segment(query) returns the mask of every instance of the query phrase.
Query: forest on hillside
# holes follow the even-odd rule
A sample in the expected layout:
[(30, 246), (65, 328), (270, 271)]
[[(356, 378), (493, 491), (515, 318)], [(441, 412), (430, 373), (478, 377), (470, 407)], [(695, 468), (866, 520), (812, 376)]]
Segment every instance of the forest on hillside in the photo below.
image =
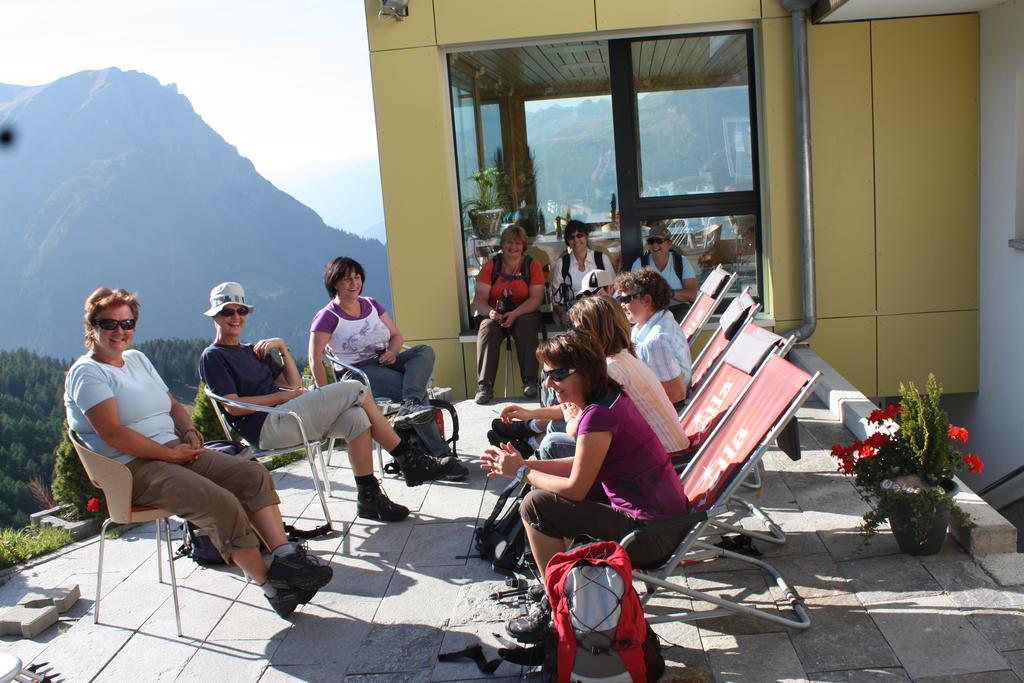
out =
[[(0, 351), (0, 527), (20, 527), (27, 524), (29, 514), (39, 509), (29, 485), (34, 480), (44, 489), (48, 489), (53, 478), (54, 451), (62, 438), (65, 423), (63, 397), (65, 371), (72, 361), (41, 356), (24, 348), (14, 351)], [(198, 382), (198, 360), (202, 349), (210, 342), (202, 339), (155, 339), (136, 345), (138, 349), (148, 356), (175, 396), (184, 403), (193, 403)]]

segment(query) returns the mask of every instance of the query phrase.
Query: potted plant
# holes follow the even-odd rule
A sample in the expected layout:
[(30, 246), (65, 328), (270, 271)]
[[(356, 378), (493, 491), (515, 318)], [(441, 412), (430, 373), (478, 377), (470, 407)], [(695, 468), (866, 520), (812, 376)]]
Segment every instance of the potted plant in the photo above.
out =
[(979, 473), (984, 465), (976, 454), (959, 452), (956, 445), (967, 442), (968, 430), (949, 423), (947, 414), (940, 406), (941, 389), (934, 375), (930, 374), (924, 395), (912, 382), (907, 388), (901, 384), (901, 403), (871, 413), (868, 419), (870, 434), (863, 442), (856, 440), (848, 446), (832, 445), (831, 453), (838, 461), (838, 471), (854, 476), (855, 487), (871, 508), (863, 517), (862, 531), (868, 541), (887, 519), (901, 550), (909, 554), (933, 554), (939, 551), (946, 534), (950, 515), (962, 526), (971, 527), (973, 522), (954, 500), (955, 488), (953, 477), (965, 468)]
[(505, 212), (504, 199), (498, 189), (503, 180), (503, 172), (498, 167), (492, 166), (477, 171), (470, 178), (477, 184), (478, 192), (476, 198), (466, 201), (463, 206), (477, 236), (486, 239), (496, 236), (500, 230), (502, 214)]

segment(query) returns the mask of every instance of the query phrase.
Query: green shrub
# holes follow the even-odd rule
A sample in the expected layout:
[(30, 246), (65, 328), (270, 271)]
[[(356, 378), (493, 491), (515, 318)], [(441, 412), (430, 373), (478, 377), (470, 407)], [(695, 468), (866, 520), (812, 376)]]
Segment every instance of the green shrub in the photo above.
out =
[(82, 520), (94, 513), (87, 511), (87, 504), (90, 499), (97, 498), (102, 505), (96, 516), (101, 519), (106, 517), (106, 505), (101, 491), (93, 486), (85, 472), (67, 433), (66, 424), (63, 439), (56, 449), (52, 489), (54, 500), (59, 503), (73, 505)]
[(37, 556), (42, 555), (69, 544), (74, 541), (71, 535), (66, 529), (50, 528), (42, 528), (30, 526), (19, 530), (7, 528), (0, 530), (0, 570), (20, 563)]
[(193, 424), (202, 435), (204, 440), (214, 440), (223, 438), (223, 430), (217, 418), (210, 400), (205, 392), (205, 384), (200, 381), (196, 394), (192, 416)]

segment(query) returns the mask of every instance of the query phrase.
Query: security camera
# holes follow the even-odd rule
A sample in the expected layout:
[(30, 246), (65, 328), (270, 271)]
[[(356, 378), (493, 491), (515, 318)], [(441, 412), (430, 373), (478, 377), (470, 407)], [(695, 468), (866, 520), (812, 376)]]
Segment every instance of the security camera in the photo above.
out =
[(381, 0), (380, 17), (390, 16), (400, 21), (408, 16), (408, 6), (409, 0)]

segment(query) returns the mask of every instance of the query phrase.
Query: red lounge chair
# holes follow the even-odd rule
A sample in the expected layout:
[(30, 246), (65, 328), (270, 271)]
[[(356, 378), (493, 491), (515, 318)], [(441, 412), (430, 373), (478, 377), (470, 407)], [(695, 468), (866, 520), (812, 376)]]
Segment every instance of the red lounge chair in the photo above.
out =
[(702, 385), (713, 373), (728, 348), (739, 332), (748, 327), (762, 307), (749, 295), (749, 288), (744, 288), (740, 295), (733, 300), (720, 317), (717, 329), (693, 364), (688, 395), (693, 396), (699, 391)]
[(694, 339), (713, 314), (720, 300), (733, 284), (737, 276), (735, 273), (729, 273), (720, 264), (709, 275), (701, 285), (696, 298), (680, 324), (682, 330), (688, 344), (692, 347)]
[[(773, 566), (759, 559), (720, 548), (701, 540), (716, 517), (729, 513), (729, 499), (756, 466), (766, 450), (808, 397), (821, 376), (819, 372), (811, 376), (782, 357), (772, 353), (762, 365), (736, 403), (707, 439), (681, 478), (691, 513), (678, 518), (653, 522), (625, 537), (621, 543), (625, 548), (640, 535), (671, 527), (682, 527), (688, 530), (675, 552), (659, 567), (634, 568), (634, 578), (646, 584), (647, 592), (643, 599), (645, 605), (658, 589), (672, 591), (690, 598), (715, 605), (715, 609), (704, 611), (685, 610), (678, 616), (685, 622), (737, 613), (751, 616), (793, 628), (807, 629), (811, 621), (801, 599)], [(724, 557), (756, 566), (770, 576), (783, 595), (792, 614), (776, 613), (695, 589), (669, 579), (679, 568), (719, 557)]]

